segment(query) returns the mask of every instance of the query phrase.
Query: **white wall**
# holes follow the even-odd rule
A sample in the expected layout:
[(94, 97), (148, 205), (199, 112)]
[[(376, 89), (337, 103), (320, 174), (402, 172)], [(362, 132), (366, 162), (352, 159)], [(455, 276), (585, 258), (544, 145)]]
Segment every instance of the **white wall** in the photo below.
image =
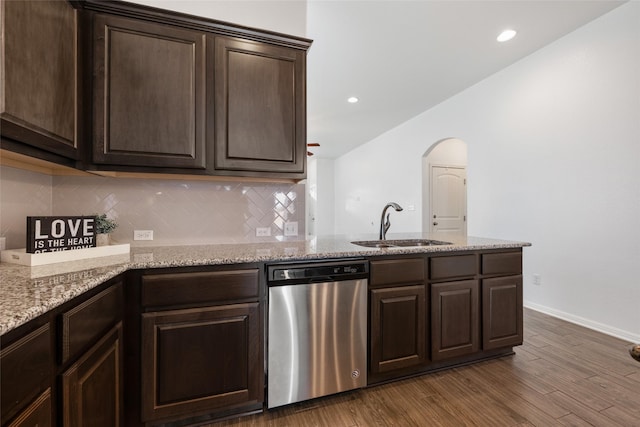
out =
[(333, 234), (335, 226), (334, 220), (333, 209), (335, 203), (334, 198), (335, 197), (334, 190), (335, 185), (334, 180), (334, 164), (333, 160), (319, 158), (315, 160), (317, 167), (318, 176), (325, 177), (317, 182), (317, 201), (315, 221), (316, 225), (316, 235), (326, 235)]
[(306, 0), (217, 0), (213, 1), (191, 0), (127, 0), (131, 2), (218, 20), (245, 26), (304, 37), (306, 36), (306, 18), (307, 4)]
[[(454, 136), (468, 143), (468, 230), (470, 235), (528, 241), (534, 245), (524, 250), (525, 305), (631, 340), (640, 341), (640, 323), (637, 318), (640, 300), (640, 2), (629, 2), (415, 118), (341, 157), (335, 161), (336, 233), (375, 232), (380, 209), (389, 200), (416, 205), (417, 211), (396, 213), (393, 231), (420, 231), (421, 157), (431, 144), (446, 137)], [(532, 285), (532, 274), (541, 275), (541, 286)]]
[(455, 138), (447, 138), (437, 142), (428, 149), (423, 158), (422, 169), (422, 232), (429, 232), (432, 219), (429, 214), (430, 210), (431, 166), (458, 166), (466, 168), (468, 163), (467, 147), (465, 142)]
[(330, 235), (334, 233), (335, 224), (334, 219), (334, 163), (332, 159), (313, 158), (309, 158), (307, 165), (307, 178), (306, 182), (307, 192), (307, 199), (305, 204), (307, 211), (306, 225), (307, 235), (314, 236)]

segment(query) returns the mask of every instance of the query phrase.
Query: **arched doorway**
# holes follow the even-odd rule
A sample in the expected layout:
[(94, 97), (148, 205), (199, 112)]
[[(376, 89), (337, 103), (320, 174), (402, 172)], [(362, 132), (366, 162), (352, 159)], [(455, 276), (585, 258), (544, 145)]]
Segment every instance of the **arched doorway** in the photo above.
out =
[(465, 142), (456, 138), (446, 138), (435, 143), (423, 154), (422, 171), (422, 231), (436, 237), (446, 238), (447, 235), (466, 236), (467, 232), (467, 199), (466, 194), (467, 146)]

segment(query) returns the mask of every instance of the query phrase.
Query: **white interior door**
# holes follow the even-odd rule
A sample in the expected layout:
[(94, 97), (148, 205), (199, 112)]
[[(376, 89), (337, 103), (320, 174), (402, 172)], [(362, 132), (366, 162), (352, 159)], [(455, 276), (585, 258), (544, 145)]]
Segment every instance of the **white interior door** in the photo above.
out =
[(466, 167), (441, 166), (437, 166), (431, 165), (430, 218), (430, 230), (431, 234), (450, 235), (466, 235)]

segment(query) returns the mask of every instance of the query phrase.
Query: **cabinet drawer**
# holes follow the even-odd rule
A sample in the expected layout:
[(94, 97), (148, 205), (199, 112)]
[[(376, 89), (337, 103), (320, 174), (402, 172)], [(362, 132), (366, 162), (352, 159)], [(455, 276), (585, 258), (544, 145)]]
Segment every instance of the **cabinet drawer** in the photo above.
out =
[(143, 275), (142, 280), (141, 300), (143, 306), (157, 306), (197, 304), (253, 298), (257, 299), (259, 295), (259, 269), (249, 269), (247, 270), (238, 270), (207, 272)]
[(122, 282), (112, 286), (72, 309), (61, 314), (62, 334), (62, 349), (61, 362), (63, 363), (75, 357), (85, 348), (96, 341), (121, 318), (123, 297)]
[(2, 426), (37, 396), (51, 386), (51, 371), (53, 360), (51, 346), (51, 331), (48, 323), (3, 349), (0, 353), (0, 369), (2, 377), (0, 398), (2, 411), (1, 420)]
[(370, 261), (370, 281), (372, 286), (377, 286), (390, 284), (423, 282), (425, 278), (425, 264), (423, 258), (413, 258), (409, 259), (399, 259), (375, 261)]
[(430, 258), (430, 280), (440, 280), (465, 277), (474, 276), (477, 272), (477, 259), (476, 255), (471, 254), (467, 255), (446, 256)]
[(482, 255), (482, 274), (487, 275), (521, 274), (522, 270), (522, 252), (517, 252), (495, 253)]

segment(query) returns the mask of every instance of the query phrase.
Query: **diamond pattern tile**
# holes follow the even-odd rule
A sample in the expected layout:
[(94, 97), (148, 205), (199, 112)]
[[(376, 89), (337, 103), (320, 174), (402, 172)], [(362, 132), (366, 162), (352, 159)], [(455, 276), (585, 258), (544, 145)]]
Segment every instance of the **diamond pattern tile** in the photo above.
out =
[[(26, 215), (89, 215), (103, 212), (118, 222), (119, 226), (112, 236), (114, 241), (140, 246), (145, 245), (227, 243), (283, 240), (285, 222), (297, 220), (300, 240), (304, 238), (305, 188), (303, 184), (229, 183), (193, 181), (126, 179), (104, 177), (48, 176), (3, 166), (0, 169), (0, 235), (7, 237), (7, 248), (24, 248), (26, 239), (25, 220)], [(132, 241), (135, 229), (154, 229), (154, 242)], [(271, 238), (255, 237), (257, 227), (271, 227)]]

